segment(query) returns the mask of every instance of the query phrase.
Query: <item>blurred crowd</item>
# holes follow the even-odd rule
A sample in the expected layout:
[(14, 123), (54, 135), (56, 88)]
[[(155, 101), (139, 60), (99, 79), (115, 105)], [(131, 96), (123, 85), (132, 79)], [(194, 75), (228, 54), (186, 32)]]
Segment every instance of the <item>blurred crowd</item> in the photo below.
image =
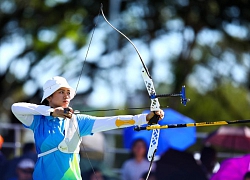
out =
[[(215, 173), (214, 169), (217, 162), (217, 154), (215, 149), (210, 146), (205, 146), (201, 148), (199, 161), (195, 159), (193, 154), (185, 151), (180, 151), (170, 148), (161, 156), (159, 160), (153, 163), (151, 172), (149, 175), (148, 180), (217, 180), (225, 180), (225, 174), (228, 176), (227, 180), (233, 180), (237, 172), (236, 170), (236, 166), (244, 167), (242, 160), (246, 161), (247, 167), (250, 171), (250, 155), (246, 155), (241, 157), (233, 158), (228, 159), (222, 162), (221, 167), (217, 173)], [(1, 151), (0, 152), (0, 180), (31, 180), (35, 164), (37, 160), (37, 156), (34, 143), (24, 143), (22, 150), (22, 155), (8, 160)], [(147, 153), (147, 146), (143, 139), (138, 139), (134, 141), (131, 149), (130, 158), (124, 162), (121, 168), (121, 177), (116, 179), (129, 180), (146, 180), (150, 163), (147, 159), (146, 155)], [(84, 180), (108, 180), (115, 179), (105, 176), (101, 169), (93, 167), (92, 169), (82, 172), (82, 176)], [(250, 172), (242, 168), (242, 173), (237, 175), (237, 180), (250, 180)], [(0, 150), (1, 150), (4, 139), (0, 135)], [(226, 173), (222, 172), (226, 170)], [(231, 168), (231, 170), (226, 168)]]
[[(1, 151), (0, 152), (0, 175), (1, 173), (0, 179), (3, 180), (31, 180), (37, 158), (37, 156), (34, 143), (30, 142), (31, 143), (25, 143), (23, 146), (22, 151), (22, 155), (18, 157), (15, 157), (11, 159), (7, 159)], [(1, 150), (4, 140), (0, 135), (0, 150)]]
[[(149, 180), (160, 180), (164, 179), (179, 180), (208, 180), (211, 176), (216, 162), (216, 151), (211, 147), (204, 147), (201, 151), (201, 156), (200, 161), (196, 161), (191, 153), (180, 151), (174, 149), (170, 149), (165, 152), (158, 161), (154, 162), (153, 166), (152, 171), (149, 175)], [(141, 139), (137, 139), (139, 140), (134, 141), (131, 152), (131, 157), (129, 160), (125, 161), (122, 167), (122, 180), (145, 180), (148, 174), (149, 161), (146, 159), (147, 149), (146, 143)]]
[[(160, 159), (153, 164), (152, 172), (150, 174), (148, 180), (250, 180), (250, 155), (247, 155), (231, 158), (226, 159), (219, 165), (217, 157), (217, 153), (214, 147), (208, 145), (204, 145), (201, 149), (199, 153), (201, 158), (195, 159), (193, 154), (185, 151), (180, 151), (172, 148), (168, 149), (165, 153), (161, 155)], [(124, 162), (122, 169), (122, 180), (145, 180), (148, 174), (149, 163), (146, 159), (147, 148), (146, 144), (142, 139), (138, 139), (133, 143), (131, 151), (131, 158)]]

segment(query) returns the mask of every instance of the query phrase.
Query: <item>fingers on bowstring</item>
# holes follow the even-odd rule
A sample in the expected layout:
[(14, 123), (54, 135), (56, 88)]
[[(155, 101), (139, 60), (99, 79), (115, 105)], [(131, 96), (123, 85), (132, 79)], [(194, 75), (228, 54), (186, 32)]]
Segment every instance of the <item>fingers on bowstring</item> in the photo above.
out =
[(64, 109), (64, 113), (67, 114), (70, 112), (73, 113), (73, 108), (69, 107), (65, 108)]

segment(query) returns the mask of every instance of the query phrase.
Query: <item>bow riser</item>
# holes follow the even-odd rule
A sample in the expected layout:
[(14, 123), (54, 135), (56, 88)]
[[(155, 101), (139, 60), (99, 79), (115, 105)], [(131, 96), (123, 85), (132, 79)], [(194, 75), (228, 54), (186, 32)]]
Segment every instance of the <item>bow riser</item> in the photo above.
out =
[[(154, 159), (155, 154), (157, 150), (159, 137), (160, 133), (160, 130), (158, 129), (154, 129), (152, 133), (152, 134), (151, 138), (148, 152), (147, 157), (150, 162), (152, 162)], [(142, 67), (141, 73), (148, 92), (149, 96), (154, 95), (156, 95), (156, 92), (153, 83), (152, 79), (149, 77), (145, 69), (143, 68)], [(160, 110), (160, 104), (158, 100), (158, 98), (153, 98), (155, 99), (151, 99), (151, 103), (150, 110), (152, 111), (156, 111)], [(159, 116), (156, 115), (152, 118), (154, 122), (152, 123), (148, 122), (151, 124), (157, 124), (159, 119)]]
[[(143, 68), (142, 67), (141, 73), (148, 92), (149, 96), (153, 96), (152, 95), (156, 96), (156, 93), (152, 79), (150, 78), (146, 72), (147, 71)], [(156, 111), (160, 110), (160, 104), (158, 100), (158, 98), (153, 98), (155, 99), (151, 99), (151, 103), (150, 110), (152, 111)]]

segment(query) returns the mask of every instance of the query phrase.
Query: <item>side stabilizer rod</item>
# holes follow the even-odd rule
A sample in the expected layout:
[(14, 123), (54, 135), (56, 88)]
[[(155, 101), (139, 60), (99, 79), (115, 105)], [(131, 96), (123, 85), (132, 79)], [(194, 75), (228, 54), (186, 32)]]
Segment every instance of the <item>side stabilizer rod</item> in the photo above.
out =
[(190, 99), (186, 98), (186, 93), (185, 86), (186, 85), (182, 86), (182, 91), (181, 89), (180, 93), (176, 93), (164, 94), (159, 94), (155, 95), (157, 94), (152, 94), (149, 96), (151, 100), (152, 99), (158, 98), (169, 97), (179, 97), (181, 98), (181, 102), (185, 107), (188, 101), (189, 103)]

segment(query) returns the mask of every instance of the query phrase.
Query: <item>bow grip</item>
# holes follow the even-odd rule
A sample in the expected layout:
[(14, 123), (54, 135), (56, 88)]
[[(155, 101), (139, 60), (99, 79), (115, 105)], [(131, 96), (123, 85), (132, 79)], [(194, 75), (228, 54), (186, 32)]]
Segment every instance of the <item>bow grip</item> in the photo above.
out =
[(65, 114), (69, 113), (70, 109), (71, 108), (64, 108), (64, 112)]
[(155, 110), (154, 112), (154, 116), (149, 120), (148, 124), (151, 125), (158, 124), (158, 122), (160, 118), (160, 116), (155, 114)]

